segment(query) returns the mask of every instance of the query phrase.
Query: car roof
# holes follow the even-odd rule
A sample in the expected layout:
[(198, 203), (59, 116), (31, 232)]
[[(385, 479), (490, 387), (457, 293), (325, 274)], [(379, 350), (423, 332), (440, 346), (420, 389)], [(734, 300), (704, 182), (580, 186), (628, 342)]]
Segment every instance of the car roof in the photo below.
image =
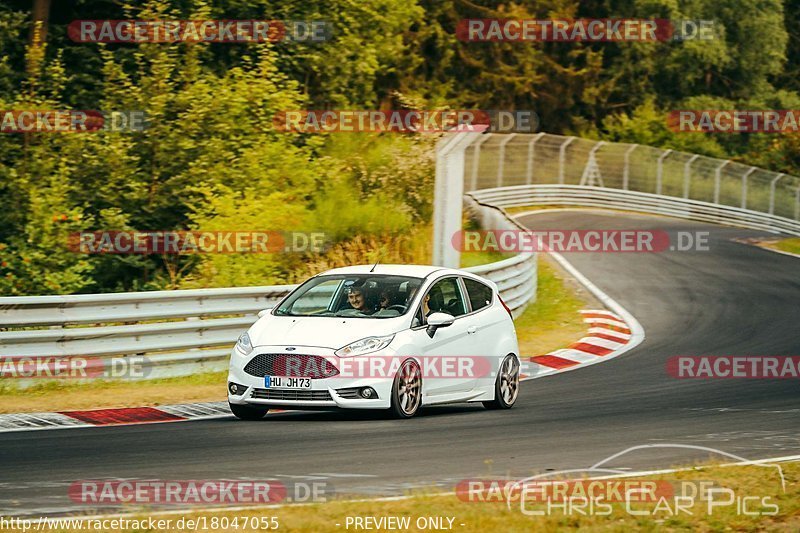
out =
[(373, 265), (359, 265), (337, 268), (322, 273), (319, 275), (346, 274), (365, 274), (370, 273), (388, 275), (397, 275), (413, 277), (424, 278), (432, 273), (440, 271), (461, 274), (465, 274), (463, 272), (438, 266), (421, 265), (378, 264), (377, 266)]

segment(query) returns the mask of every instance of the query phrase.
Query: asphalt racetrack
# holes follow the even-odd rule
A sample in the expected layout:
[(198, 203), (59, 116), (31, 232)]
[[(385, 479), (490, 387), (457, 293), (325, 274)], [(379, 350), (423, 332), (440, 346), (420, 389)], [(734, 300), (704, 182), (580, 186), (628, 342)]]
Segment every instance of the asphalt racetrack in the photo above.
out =
[[(524, 477), (541, 471), (587, 467), (631, 446), (660, 443), (706, 446), (751, 459), (800, 454), (800, 385), (799, 380), (679, 380), (667, 375), (665, 361), (675, 355), (800, 355), (800, 260), (731, 240), (760, 234), (752, 231), (655, 217), (582, 211), (554, 211), (520, 218), (526, 226), (539, 229), (655, 229), (710, 232), (709, 251), (646, 253), (573, 253), (564, 255), (577, 269), (630, 312), (643, 325), (647, 339), (639, 346), (612, 361), (524, 383), (518, 405), (510, 411), (490, 412), (480, 406), (460, 405), (426, 409), (416, 419), (397, 421), (359, 412), (285, 413), (257, 422), (243, 422), (230, 418), (177, 423), (0, 434), (0, 515), (34, 515), (95, 511), (68, 499), (67, 489), (75, 480), (120, 478), (157, 479), (234, 479), (325, 480), (339, 493), (373, 496), (396, 495), (411, 487), (437, 485), (451, 488), (461, 479), (484, 475)], [(663, 468), (708, 458), (710, 454), (683, 448), (657, 448), (626, 454), (612, 465), (632, 469)]]

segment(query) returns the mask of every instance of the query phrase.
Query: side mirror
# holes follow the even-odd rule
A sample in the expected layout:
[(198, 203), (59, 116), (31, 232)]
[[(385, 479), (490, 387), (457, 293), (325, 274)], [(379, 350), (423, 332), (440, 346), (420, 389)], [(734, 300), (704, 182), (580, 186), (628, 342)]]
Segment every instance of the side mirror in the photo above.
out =
[(264, 316), (270, 312), (274, 307), (270, 307), (262, 310), (257, 313), (258, 317), (260, 318)]
[(454, 317), (446, 313), (436, 312), (428, 316), (427, 320), (428, 324), (426, 331), (429, 337), (432, 338), (438, 328), (447, 327), (453, 324), (455, 319)]

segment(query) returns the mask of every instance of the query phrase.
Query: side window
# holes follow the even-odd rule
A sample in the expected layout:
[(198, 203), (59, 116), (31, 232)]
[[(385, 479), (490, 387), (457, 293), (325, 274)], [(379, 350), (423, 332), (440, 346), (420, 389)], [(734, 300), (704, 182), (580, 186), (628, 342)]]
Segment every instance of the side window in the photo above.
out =
[(462, 278), (464, 282), (473, 311), (476, 311), (485, 307), (491, 304), (493, 297), (493, 292), (490, 287), (478, 281), (468, 278)]
[(457, 317), (466, 314), (466, 307), (459, 286), (457, 278), (456, 277), (446, 278), (435, 283), (428, 292), (426, 296), (423, 300), (423, 312), (426, 316), (432, 312), (443, 312)]

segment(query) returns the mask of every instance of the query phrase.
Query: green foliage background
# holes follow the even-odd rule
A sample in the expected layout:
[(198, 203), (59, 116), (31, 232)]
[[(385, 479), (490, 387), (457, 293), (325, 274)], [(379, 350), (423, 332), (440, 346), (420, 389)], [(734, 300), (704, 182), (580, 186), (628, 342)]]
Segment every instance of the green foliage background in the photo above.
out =
[[(29, 45), (31, 1), (0, 3), (0, 109), (66, 109), (145, 110), (150, 124), (144, 132), (0, 135), (0, 295), (47, 294), (279, 283), (296, 280), (319, 269), (349, 262), (428, 260), (435, 136), (349, 134), (301, 135), (276, 132), (271, 125), (275, 112), (288, 109), (465, 108), (536, 110), (545, 131), (652, 145), (735, 159), (789, 173), (800, 174), (800, 143), (797, 136), (673, 134), (663, 118), (668, 110), (686, 108), (800, 109), (797, 69), (799, 9), (792, 3), (778, 0), (546, 0), (467, 2), (460, 0), (254, 0), (149, 0), (128, 3), (99, 0), (52, 2), (44, 55)], [(80, 255), (65, 249), (68, 233), (92, 229), (168, 230), (173, 229), (326, 231), (331, 248), (322, 254), (167, 256)], [(77, 44), (66, 38), (66, 26), (73, 19), (325, 19), (333, 29), (333, 39), (323, 43), (227, 44)], [(468, 43), (455, 39), (455, 27), (462, 18), (581, 18), (714, 19), (717, 40), (658, 43)]]

